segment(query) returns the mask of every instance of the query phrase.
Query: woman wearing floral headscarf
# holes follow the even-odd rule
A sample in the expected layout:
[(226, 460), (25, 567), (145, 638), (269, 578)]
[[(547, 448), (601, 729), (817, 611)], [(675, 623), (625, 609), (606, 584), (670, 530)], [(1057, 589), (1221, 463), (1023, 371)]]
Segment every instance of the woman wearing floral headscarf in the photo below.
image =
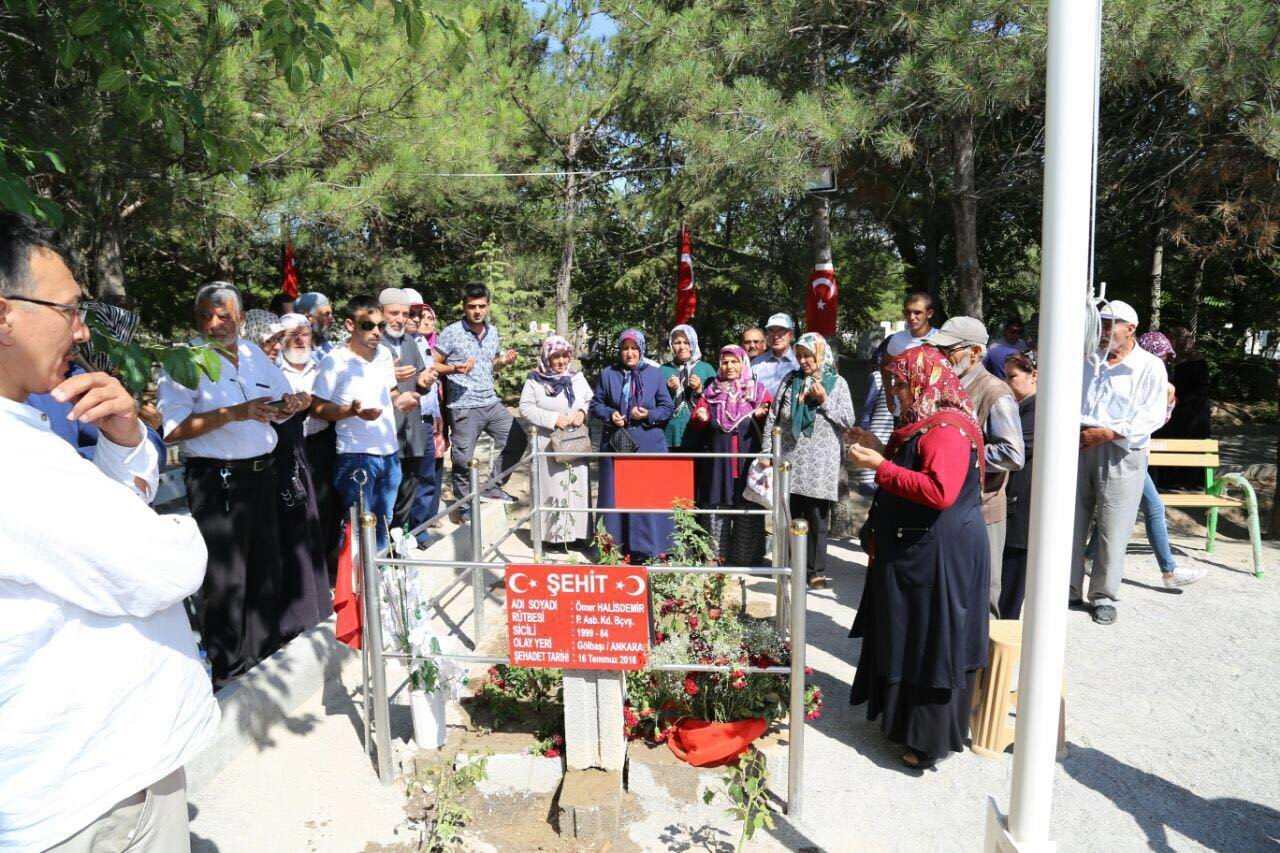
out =
[(800, 368), (782, 380), (765, 426), (762, 450), (771, 451), (773, 426), (781, 427), (782, 454), (792, 464), (789, 503), (792, 517), (808, 521), (807, 564), (809, 586), (820, 589), (830, 583), (826, 573), (826, 550), (831, 510), (838, 497), (839, 472), (841, 460), (841, 434), (856, 424), (848, 384), (835, 371), (833, 355), (824, 337), (812, 332), (802, 335), (793, 348)]
[[(551, 334), (541, 345), (537, 370), (531, 372), (523, 387), (519, 407), (520, 415), (537, 428), (536, 447), (545, 451), (553, 431), (583, 425), (593, 392), (581, 373), (570, 368), (574, 354), (572, 345), (563, 337)], [(570, 508), (587, 508), (589, 504), (589, 476), (586, 462), (568, 462), (540, 457), (537, 475), (540, 479), (543, 504)], [(564, 544), (588, 539), (589, 518), (586, 512), (556, 512), (543, 514), (543, 543)]]
[(692, 413), (700, 398), (705, 387), (716, 375), (716, 369), (702, 360), (702, 356), (696, 331), (686, 323), (674, 327), (667, 338), (673, 359), (662, 366), (662, 373), (674, 405), (674, 413), (663, 431), (669, 448), (689, 451), (696, 450), (697, 435), (685, 436)]
[[(706, 387), (693, 413), (691, 427), (707, 436), (705, 450), (717, 453), (758, 453), (761, 442), (761, 430), (771, 398), (766, 388), (753, 378), (748, 357), (744, 349), (735, 344), (721, 348), (718, 374)], [(697, 504), (704, 508), (747, 508), (743, 493), (751, 460), (744, 458), (718, 458), (697, 460)], [(728, 516), (712, 515), (710, 528), (718, 555), (729, 565), (753, 565), (764, 545), (763, 516)]]
[[(590, 407), (591, 415), (604, 423), (600, 447), (601, 452), (630, 451), (646, 453), (663, 453), (668, 449), (663, 430), (672, 415), (674, 406), (660, 369), (645, 362), (645, 337), (638, 329), (627, 329), (618, 339), (618, 362), (602, 371)], [(671, 549), (674, 525), (671, 513), (609, 513), (602, 516), (605, 528), (617, 546), (637, 564)], [(599, 467), (599, 482), (597, 505), (602, 508), (614, 506), (614, 467), (611, 459), (601, 459)]]
[(921, 769), (964, 747), (976, 670), (987, 664), (990, 557), (980, 505), (984, 444), (971, 402), (944, 356), (932, 347), (917, 347), (889, 359), (884, 369), (884, 387), (898, 424), (886, 448), (866, 430), (853, 430), (849, 455), (856, 467), (874, 470), (879, 488), (862, 531), (863, 546), (870, 559), (863, 595), (850, 635), (863, 640), (851, 694), (852, 704), (868, 703), (867, 719), (881, 718), (881, 728), (890, 739), (908, 747), (901, 760), (910, 768)]

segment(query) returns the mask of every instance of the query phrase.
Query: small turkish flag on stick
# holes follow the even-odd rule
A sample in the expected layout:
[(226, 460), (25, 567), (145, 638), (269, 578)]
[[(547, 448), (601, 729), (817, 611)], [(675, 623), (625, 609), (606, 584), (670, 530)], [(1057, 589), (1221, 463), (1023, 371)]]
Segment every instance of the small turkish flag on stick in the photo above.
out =
[(282, 270), (282, 292), (295, 300), (299, 294), (299, 280), (292, 243), (287, 243), (283, 251)]
[(689, 231), (683, 224), (679, 232), (679, 243), (677, 263), (677, 285), (675, 319), (675, 325), (687, 323), (695, 315), (697, 306), (697, 294), (694, 284)]
[(810, 276), (806, 307), (806, 330), (816, 332), (828, 338), (834, 336), (836, 332), (838, 305), (838, 290), (833, 264), (829, 262), (818, 262)]

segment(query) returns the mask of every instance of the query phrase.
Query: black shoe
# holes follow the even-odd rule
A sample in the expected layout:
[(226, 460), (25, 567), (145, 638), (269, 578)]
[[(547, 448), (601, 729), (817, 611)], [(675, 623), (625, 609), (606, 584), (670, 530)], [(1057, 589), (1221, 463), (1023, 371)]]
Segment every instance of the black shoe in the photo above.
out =
[(1089, 604), (1082, 599), (1069, 599), (1069, 603), (1068, 605), (1070, 610), (1079, 611), (1086, 611), (1090, 610)]
[(481, 496), (482, 500), (513, 504), (517, 503), (517, 499), (501, 488), (496, 486), (492, 488), (484, 491)]
[(1115, 607), (1108, 605), (1098, 605), (1093, 608), (1092, 617), (1094, 622), (1101, 625), (1110, 625), (1115, 622), (1117, 615)]

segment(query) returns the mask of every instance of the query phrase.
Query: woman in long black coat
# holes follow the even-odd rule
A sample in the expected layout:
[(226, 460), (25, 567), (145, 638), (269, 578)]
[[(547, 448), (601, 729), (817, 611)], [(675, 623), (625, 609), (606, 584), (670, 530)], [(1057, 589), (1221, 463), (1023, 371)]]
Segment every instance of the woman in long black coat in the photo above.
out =
[(980, 504), (983, 446), (971, 404), (949, 365), (935, 348), (918, 347), (889, 360), (884, 370), (885, 392), (897, 405), (898, 425), (886, 450), (870, 433), (856, 429), (849, 455), (856, 466), (875, 470), (878, 490), (861, 537), (870, 559), (867, 580), (851, 634), (863, 640), (850, 702), (868, 704), (868, 719), (879, 719), (887, 737), (908, 747), (901, 760), (910, 768), (928, 767), (951, 752), (964, 750), (976, 671), (987, 663), (988, 635), (989, 554)]

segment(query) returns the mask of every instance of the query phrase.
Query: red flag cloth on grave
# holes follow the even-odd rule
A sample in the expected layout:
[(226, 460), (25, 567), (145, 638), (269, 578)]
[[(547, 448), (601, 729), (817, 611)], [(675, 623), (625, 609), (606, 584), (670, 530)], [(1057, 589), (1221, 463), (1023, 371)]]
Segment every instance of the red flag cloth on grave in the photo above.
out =
[(292, 243), (287, 243), (283, 251), (282, 272), (282, 280), (281, 291), (291, 298), (296, 299), (299, 295), (299, 278)]
[(831, 262), (818, 262), (810, 276), (806, 308), (806, 331), (812, 331), (829, 338), (835, 335), (837, 322), (838, 292), (834, 267)]
[(679, 242), (677, 262), (677, 285), (675, 318), (674, 325), (684, 324), (695, 316), (697, 305), (697, 293), (694, 286), (689, 230), (682, 225), (679, 234)]
[(333, 595), (333, 606), (336, 617), (335, 635), (338, 640), (356, 650), (361, 649), (362, 621), (362, 609), (360, 596), (355, 593), (353, 577), (352, 530), (349, 522), (345, 527), (345, 535), (338, 562), (336, 583)]

